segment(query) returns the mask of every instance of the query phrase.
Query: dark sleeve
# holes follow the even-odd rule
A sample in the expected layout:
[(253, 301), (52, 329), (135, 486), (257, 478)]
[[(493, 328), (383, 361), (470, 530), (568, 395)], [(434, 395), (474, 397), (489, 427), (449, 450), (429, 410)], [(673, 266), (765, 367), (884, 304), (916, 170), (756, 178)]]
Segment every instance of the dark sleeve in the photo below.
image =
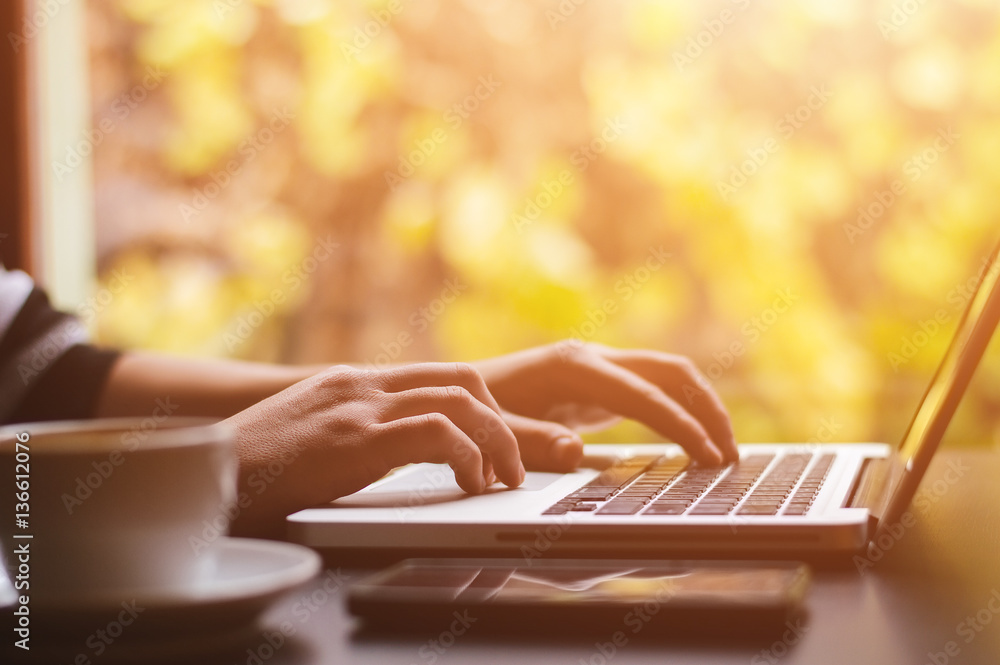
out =
[(119, 357), (119, 352), (99, 348), (85, 343), (86, 336), (82, 326), (73, 317), (52, 309), (44, 292), (36, 288), (30, 294), (0, 341), (0, 383), (3, 387), (0, 403), (0, 423), (12, 423), (51, 420), (82, 419), (93, 417), (97, 402), (111, 368)]

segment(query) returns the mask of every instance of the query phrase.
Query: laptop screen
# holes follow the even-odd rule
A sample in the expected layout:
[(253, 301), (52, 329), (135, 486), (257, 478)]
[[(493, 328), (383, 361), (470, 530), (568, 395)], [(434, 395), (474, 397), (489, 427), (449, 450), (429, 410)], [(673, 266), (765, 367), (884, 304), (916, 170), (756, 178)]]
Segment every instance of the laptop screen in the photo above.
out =
[(896, 520), (909, 504), (952, 417), (970, 380), (986, 349), (1000, 318), (1000, 268), (999, 245), (982, 265), (978, 288), (971, 298), (950, 345), (929, 386), (899, 447), (899, 459), (902, 471), (883, 520), (891, 522)]

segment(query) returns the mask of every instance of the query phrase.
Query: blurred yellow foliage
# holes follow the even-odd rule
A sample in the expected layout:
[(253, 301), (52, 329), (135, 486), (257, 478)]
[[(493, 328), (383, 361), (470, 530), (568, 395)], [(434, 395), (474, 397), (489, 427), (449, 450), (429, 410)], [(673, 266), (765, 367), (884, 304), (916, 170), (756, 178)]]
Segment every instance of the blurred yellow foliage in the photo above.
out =
[[(619, 345), (658, 348), (691, 355), (727, 400), (742, 440), (897, 440), (961, 313), (962, 292), (998, 236), (993, 210), (1000, 177), (1000, 8), (993, 2), (868, 3), (857, 0), (760, 3), (743, 0), (566, 3), (349, 0), (103, 0), (91, 3), (96, 118), (151, 65), (165, 69), (166, 79), (96, 150), (99, 220), (129, 218), (133, 231), (100, 225), (103, 275), (127, 269), (136, 284), (98, 314), (97, 331), (110, 344), (279, 361), (375, 361), (393, 350), (392, 360), (475, 358), (572, 336)], [(990, 354), (950, 435), (953, 440), (986, 444), (994, 438), (1000, 394), (1000, 365)], [(628, 441), (653, 435), (626, 422), (600, 437)], [(921, 338), (922, 325), (944, 311), (938, 333)], [(288, 130), (273, 123), (277, 111), (292, 114)], [(181, 205), (197, 206), (197, 217), (177, 214)]]

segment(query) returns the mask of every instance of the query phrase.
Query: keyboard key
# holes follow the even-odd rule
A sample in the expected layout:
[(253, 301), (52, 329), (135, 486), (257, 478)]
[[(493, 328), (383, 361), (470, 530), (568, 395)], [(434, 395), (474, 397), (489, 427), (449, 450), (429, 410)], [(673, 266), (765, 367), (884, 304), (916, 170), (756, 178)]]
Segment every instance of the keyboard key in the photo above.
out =
[[(668, 458), (645, 456), (620, 461), (546, 510), (543, 514), (558, 515), (574, 512), (593, 512), (599, 515), (650, 515), (675, 516), (689, 514), (704, 516), (721, 516), (735, 512), (742, 515), (767, 516), (781, 514), (799, 516), (807, 514), (824, 483), (834, 460), (834, 454), (819, 455), (814, 462), (812, 453), (790, 453), (780, 457), (772, 467), (776, 454), (760, 454), (746, 455), (739, 463), (726, 468), (691, 466), (687, 457)], [(809, 473), (802, 477), (808, 467)]]
[(768, 515), (777, 514), (783, 504), (788, 498), (812, 458), (812, 454), (798, 453), (784, 455), (777, 463), (750, 492), (748, 496), (736, 512), (741, 515)]
[(621, 496), (611, 503), (613, 503), (616, 501), (622, 501), (640, 503), (645, 504), (651, 502), (654, 498), (651, 496)]
[(725, 515), (729, 513), (731, 509), (729, 506), (719, 505), (710, 505), (703, 506), (701, 505), (696, 506), (690, 510), (689, 514), (696, 515)]
[[(597, 501), (609, 501), (621, 489), (634, 480), (653, 464), (662, 459), (658, 456), (639, 456), (618, 461), (611, 467), (602, 471), (588, 483), (571, 493), (559, 502), (542, 513), (560, 515), (573, 510), (588, 511), (592, 508), (574, 508), (579, 503), (586, 504)], [(640, 499), (639, 507), (661, 490), (657, 487), (642, 490), (642, 494), (636, 497), (625, 497)], [(559, 504), (570, 501), (570, 507), (564, 507)], [(602, 514), (611, 514), (610, 511)]]
[(616, 500), (608, 503), (596, 512), (597, 514), (604, 515), (629, 515), (637, 513), (644, 507), (645, 503), (630, 501), (628, 502)]
[(686, 506), (677, 506), (652, 504), (641, 514), (646, 515), (659, 515), (663, 516), (670, 515), (679, 515), (684, 514), (686, 510)]
[(729, 468), (727, 472), (697, 504), (690, 514), (707, 515), (721, 515), (728, 514), (743, 498), (759, 477), (765, 468), (773, 459), (775, 455), (762, 454), (749, 456), (736, 465)]
[[(774, 466), (775, 454), (760, 453), (745, 456), (739, 463), (725, 468), (705, 467), (694, 464), (686, 457), (643, 456), (619, 461), (551, 507), (543, 514), (564, 514), (568, 512), (594, 512), (600, 515), (628, 515), (640, 513), (654, 515), (724, 515), (734, 511), (749, 515), (773, 515), (785, 508), (784, 514), (806, 514), (825, 480), (834, 459), (832, 454), (821, 455), (810, 468), (813, 455), (805, 453), (790, 453), (780, 457)], [(803, 479), (802, 474), (807, 467), (810, 472)], [(770, 471), (761, 478), (770, 465)]]
[(659, 458), (650, 456), (642, 456), (629, 459), (623, 463), (614, 465), (603, 471), (592, 481), (588, 485), (619, 488), (635, 478)]
[(833, 454), (828, 453), (823, 455), (818, 459), (790, 499), (786, 508), (783, 513), (787, 515), (803, 515), (807, 513), (823, 485), (829, 472), (835, 457)]
[(741, 515), (773, 515), (777, 514), (778, 508), (777, 506), (743, 506), (737, 513)]
[(692, 502), (688, 501), (684, 501), (668, 500), (658, 499), (651, 504), (657, 506), (662, 506), (666, 507), (671, 506), (678, 506), (685, 507), (690, 506)]
[(606, 489), (589, 488), (585, 490), (578, 490), (568, 495), (567, 498), (571, 498), (585, 500), (595, 500), (604, 501), (610, 499), (614, 495), (614, 490)]

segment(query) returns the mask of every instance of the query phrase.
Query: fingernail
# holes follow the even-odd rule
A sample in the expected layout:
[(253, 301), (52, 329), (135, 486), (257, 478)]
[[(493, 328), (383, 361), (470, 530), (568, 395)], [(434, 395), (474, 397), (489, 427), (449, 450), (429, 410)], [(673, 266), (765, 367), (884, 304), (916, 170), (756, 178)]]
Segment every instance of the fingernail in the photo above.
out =
[(486, 477), (486, 487), (490, 486), (496, 482), (496, 476), (494, 471), (490, 471)]

